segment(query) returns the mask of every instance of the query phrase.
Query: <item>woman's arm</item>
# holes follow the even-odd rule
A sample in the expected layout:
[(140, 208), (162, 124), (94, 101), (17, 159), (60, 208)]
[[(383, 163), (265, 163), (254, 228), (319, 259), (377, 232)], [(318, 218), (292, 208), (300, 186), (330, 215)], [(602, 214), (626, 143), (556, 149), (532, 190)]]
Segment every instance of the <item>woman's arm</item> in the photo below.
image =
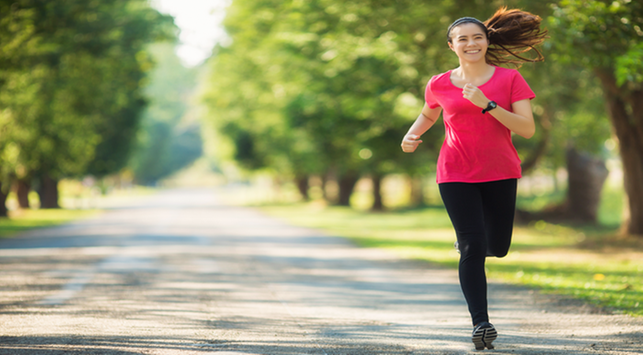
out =
[(432, 109), (425, 104), (420, 114), (404, 137), (401, 146), (403, 151), (407, 153), (411, 153), (415, 151), (418, 145), (423, 142), (419, 139), (421, 135), (425, 133), (438, 119), (442, 109), (439, 107)]
[(513, 112), (508, 111), (499, 106), (495, 109), (488, 112), (501, 123), (513, 132), (527, 139), (531, 138), (535, 133), (535, 126), (530, 101), (527, 99), (512, 103), (512, 108)]
[[(531, 138), (535, 133), (535, 125), (530, 102), (527, 98), (513, 103), (512, 108), (513, 112), (507, 110), (499, 106), (487, 113), (490, 114), (511, 131), (527, 139)], [(470, 84), (466, 84), (463, 90), (463, 96), (469, 100), (475, 105), (481, 108), (486, 108), (490, 100), (486, 97), (480, 89)]]

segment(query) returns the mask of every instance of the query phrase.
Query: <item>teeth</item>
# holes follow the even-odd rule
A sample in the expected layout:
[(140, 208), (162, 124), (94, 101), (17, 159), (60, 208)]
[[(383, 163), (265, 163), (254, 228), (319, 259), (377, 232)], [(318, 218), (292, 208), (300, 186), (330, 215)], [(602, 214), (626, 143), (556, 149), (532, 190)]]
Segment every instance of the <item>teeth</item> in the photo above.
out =
[(465, 53), (469, 53), (469, 54), (473, 53), (477, 53), (481, 50), (472, 50), (468, 51), (465, 51)]

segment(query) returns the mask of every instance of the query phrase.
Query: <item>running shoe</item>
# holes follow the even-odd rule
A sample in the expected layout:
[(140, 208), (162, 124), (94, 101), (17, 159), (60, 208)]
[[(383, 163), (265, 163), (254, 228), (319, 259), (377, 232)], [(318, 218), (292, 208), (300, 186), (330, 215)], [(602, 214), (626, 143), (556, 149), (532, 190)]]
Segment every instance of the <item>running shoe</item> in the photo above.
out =
[(497, 332), (493, 325), (488, 322), (480, 322), (474, 329), (472, 333), (472, 342), (474, 343), (476, 350), (484, 350), (486, 346), (486, 348), (490, 350), (494, 349), (492, 343), (497, 337)]

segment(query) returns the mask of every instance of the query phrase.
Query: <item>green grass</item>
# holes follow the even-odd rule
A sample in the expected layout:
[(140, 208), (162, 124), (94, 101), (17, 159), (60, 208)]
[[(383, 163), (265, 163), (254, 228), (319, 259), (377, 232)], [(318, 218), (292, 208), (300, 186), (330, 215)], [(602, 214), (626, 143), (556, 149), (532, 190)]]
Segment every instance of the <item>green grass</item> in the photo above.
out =
[(9, 238), (18, 233), (37, 228), (51, 227), (94, 216), (102, 212), (98, 208), (98, 201), (102, 199), (134, 199), (138, 197), (157, 193), (159, 189), (139, 186), (125, 189), (111, 189), (108, 195), (101, 195), (99, 185), (92, 187), (84, 186), (81, 180), (62, 180), (59, 184), (59, 203), (62, 209), (39, 209), (39, 198), (36, 192), (32, 191), (28, 195), (31, 209), (18, 209), (18, 204), (15, 192), (11, 191), (8, 195), (6, 205), (12, 208), (7, 219), (0, 217), (0, 238)]
[(76, 220), (93, 216), (100, 212), (96, 210), (76, 210), (54, 209), (46, 209), (42, 210), (20, 210), (10, 212), (10, 218), (0, 218), (0, 238), (5, 238), (14, 236), (15, 234), (36, 228), (50, 227), (70, 222)]
[[(545, 292), (574, 297), (619, 313), (643, 316), (643, 243), (618, 240), (615, 236), (617, 225), (595, 226), (564, 226), (539, 221), (528, 226), (516, 226), (511, 252), (507, 257), (502, 259), (490, 258), (487, 263), (488, 275), (491, 279), (537, 288)], [(441, 207), (410, 210), (397, 210), (384, 213), (375, 213), (339, 207), (326, 207), (317, 203), (299, 204), (265, 205), (260, 208), (268, 214), (297, 225), (322, 229), (335, 236), (347, 237), (362, 247), (387, 248), (406, 258), (423, 260), (453, 268), (457, 267), (459, 256), (453, 247), (455, 236), (445, 210)], [(614, 223), (615, 216), (609, 216), (604, 219)]]

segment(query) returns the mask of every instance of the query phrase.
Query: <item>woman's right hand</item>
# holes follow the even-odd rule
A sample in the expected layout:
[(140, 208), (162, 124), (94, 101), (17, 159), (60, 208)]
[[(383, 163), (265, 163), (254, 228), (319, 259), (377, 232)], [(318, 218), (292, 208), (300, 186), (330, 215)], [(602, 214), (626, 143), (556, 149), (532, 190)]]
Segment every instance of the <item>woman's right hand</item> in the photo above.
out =
[(408, 134), (403, 138), (403, 140), (401, 144), (402, 150), (406, 153), (411, 153), (415, 151), (420, 143), (423, 141), (419, 139), (420, 135)]

